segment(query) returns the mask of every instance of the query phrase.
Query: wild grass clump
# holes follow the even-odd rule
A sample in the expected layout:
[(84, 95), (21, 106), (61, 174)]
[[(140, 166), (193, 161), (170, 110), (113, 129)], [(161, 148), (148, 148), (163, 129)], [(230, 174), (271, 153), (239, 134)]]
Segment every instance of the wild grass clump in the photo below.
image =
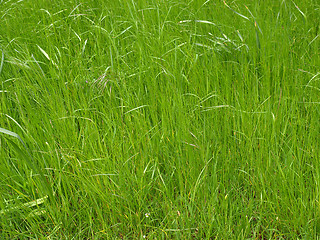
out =
[(200, 1), (178, 2), (170, 0), (152, 1), (57, 1), (53, 4), (45, 1), (13, 1), (0, 2), (0, 159), (0, 237), (6, 239), (74, 239), (317, 239), (320, 234), (319, 209), (320, 164), (319, 83), (319, 4), (315, 1)]

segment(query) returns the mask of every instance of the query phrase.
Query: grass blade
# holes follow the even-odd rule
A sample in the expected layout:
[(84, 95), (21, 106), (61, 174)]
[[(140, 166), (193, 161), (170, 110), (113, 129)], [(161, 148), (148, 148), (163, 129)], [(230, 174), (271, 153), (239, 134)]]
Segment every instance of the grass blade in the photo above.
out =
[(34, 163), (32, 156), (28, 150), (25, 144), (19, 135), (16, 133), (3, 128), (0, 128), (0, 133), (1, 133), (17, 138), (23, 145), (26, 150), (28, 155), (25, 154), (13, 140), (7, 139), (8, 142), (12, 145), (15, 150), (20, 156), (29, 166), (33, 171), (40, 174), (41, 178), (42, 179), (41, 184), (47, 192), (50, 197), (53, 198), (53, 194), (51, 190), (50, 186), (45, 177), (42, 170), (35, 164)]
[(295, 3), (293, 0), (292, 2), (296, 8), (303, 17), (306, 22), (307, 18), (306, 16)]
[(12, 136), (18, 139), (23, 145), (26, 149), (27, 149), (25, 144), (19, 135), (16, 133), (3, 128), (0, 128), (0, 133), (1, 133)]
[(224, 3), (228, 8), (241, 17), (249, 21), (251, 20), (247, 17), (241, 14), (233, 9), (228, 5), (227, 4), (224, 0)]
[(4, 53), (2, 49), (2, 54), (0, 66), (0, 76), (3, 68), (4, 62)]

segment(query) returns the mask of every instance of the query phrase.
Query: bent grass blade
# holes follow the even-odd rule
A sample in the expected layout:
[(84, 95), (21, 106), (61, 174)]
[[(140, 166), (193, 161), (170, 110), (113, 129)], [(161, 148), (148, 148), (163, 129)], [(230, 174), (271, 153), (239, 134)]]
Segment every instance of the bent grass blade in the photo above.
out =
[(4, 134), (12, 136), (18, 139), (23, 145), (26, 149), (27, 149), (25, 144), (18, 134), (15, 133), (6, 129), (2, 128), (0, 128), (0, 133), (4, 133)]
[(53, 198), (53, 194), (49, 184), (46, 179), (42, 170), (35, 164), (34, 163), (33, 158), (28, 150), (27, 146), (25, 144), (19, 135), (16, 133), (3, 128), (0, 128), (0, 133), (2, 133), (16, 138), (22, 143), (24, 147), (27, 152), (27, 155), (24, 153), (16, 143), (8, 138), (7, 139), (8, 142), (12, 145), (15, 150), (26, 162), (32, 170), (39, 173), (41, 177), (42, 181), (41, 180), (41, 185), (43, 185), (44, 190), (47, 191), (51, 198), (52, 200)]

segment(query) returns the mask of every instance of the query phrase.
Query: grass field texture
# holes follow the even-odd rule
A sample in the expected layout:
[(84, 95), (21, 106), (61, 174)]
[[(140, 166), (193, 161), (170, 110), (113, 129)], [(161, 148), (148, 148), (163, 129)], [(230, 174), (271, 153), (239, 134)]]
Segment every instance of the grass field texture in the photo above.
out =
[(56, 1), (34, 0), (0, 0), (0, 239), (316, 239), (320, 237), (320, 2), (316, 0), (247, 0), (243, 1), (197, 0), (174, 1), (170, 0), (111, 0)]

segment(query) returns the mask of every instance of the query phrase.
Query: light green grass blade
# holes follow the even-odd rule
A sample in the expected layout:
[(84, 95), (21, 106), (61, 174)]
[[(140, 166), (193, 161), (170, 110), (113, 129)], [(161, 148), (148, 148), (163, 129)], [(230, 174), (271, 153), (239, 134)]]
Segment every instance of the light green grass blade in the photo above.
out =
[(249, 21), (250, 21), (250, 19), (242, 14), (240, 14), (240, 13), (236, 11), (232, 8), (224, 1), (224, 3), (228, 8), (241, 17)]
[(4, 214), (9, 212), (15, 210), (23, 208), (31, 208), (37, 206), (38, 206), (44, 203), (48, 197), (49, 196), (46, 196), (41, 198), (25, 203), (24, 203), (20, 205), (6, 209), (0, 211), (0, 214)]
[(308, 20), (307, 19), (307, 17), (304, 12), (303, 13), (297, 5), (296, 5), (294, 1), (291, 2), (293, 3), (295, 7), (303, 17), (304, 21)]
[(4, 61), (4, 53), (2, 49), (2, 54), (0, 66), (0, 77), (3, 69)]
[(3, 128), (0, 128), (0, 133), (1, 133), (12, 136), (18, 139), (23, 145), (26, 149), (27, 149), (25, 144), (19, 135), (16, 133)]

